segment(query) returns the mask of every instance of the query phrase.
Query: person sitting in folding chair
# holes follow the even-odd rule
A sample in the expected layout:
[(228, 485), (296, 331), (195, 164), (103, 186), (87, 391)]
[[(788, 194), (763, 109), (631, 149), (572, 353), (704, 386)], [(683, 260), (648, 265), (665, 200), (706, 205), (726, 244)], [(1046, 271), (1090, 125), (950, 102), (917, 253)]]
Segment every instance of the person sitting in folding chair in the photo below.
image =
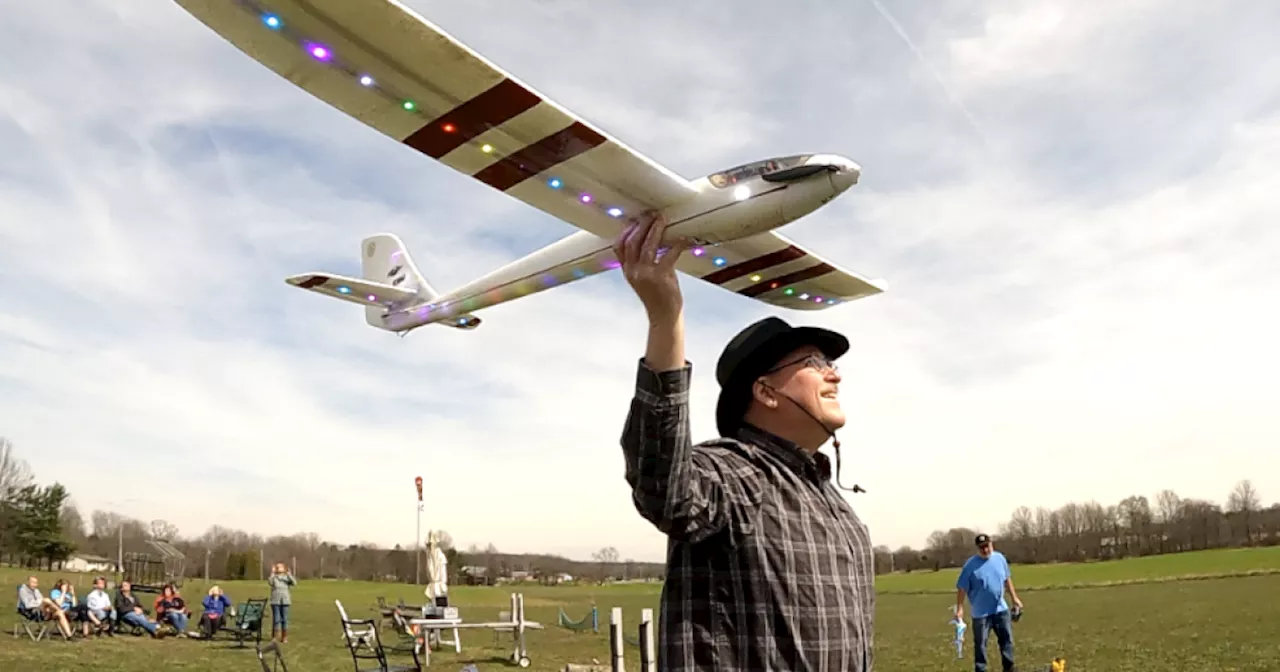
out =
[(66, 639), (71, 639), (72, 633), (67, 617), (63, 610), (52, 600), (43, 596), (38, 589), (39, 579), (35, 576), (30, 576), (25, 585), (18, 587), (19, 605), (18, 610), (24, 617), (34, 621), (56, 620), (60, 631)]
[(89, 619), (84, 605), (78, 601), (72, 584), (64, 579), (60, 578), (56, 580), (54, 589), (50, 593), (49, 598), (58, 605), (65, 615), (69, 624), (74, 623), (80, 623), (82, 627), (82, 635), (87, 637), (89, 633)]
[(214, 585), (209, 590), (207, 595), (202, 601), (203, 612), (199, 624), (202, 637), (212, 639), (223, 625), (224, 614), (234, 611), (233, 603), (222, 591), (219, 585)]
[(95, 627), (98, 633), (113, 636), (112, 625), (114, 615), (111, 597), (106, 592), (106, 579), (102, 576), (96, 576), (93, 583), (94, 589), (87, 595), (85, 600), (86, 614), (89, 620)]

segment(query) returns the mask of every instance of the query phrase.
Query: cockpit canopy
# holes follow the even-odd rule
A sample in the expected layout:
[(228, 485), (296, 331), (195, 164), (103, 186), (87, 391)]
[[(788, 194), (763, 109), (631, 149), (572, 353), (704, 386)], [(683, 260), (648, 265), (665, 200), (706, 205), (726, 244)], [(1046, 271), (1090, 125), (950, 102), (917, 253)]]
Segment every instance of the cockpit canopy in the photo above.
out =
[(750, 178), (803, 165), (813, 154), (803, 154), (757, 161), (712, 174), (707, 177), (710, 184), (716, 188), (723, 188), (733, 185)]

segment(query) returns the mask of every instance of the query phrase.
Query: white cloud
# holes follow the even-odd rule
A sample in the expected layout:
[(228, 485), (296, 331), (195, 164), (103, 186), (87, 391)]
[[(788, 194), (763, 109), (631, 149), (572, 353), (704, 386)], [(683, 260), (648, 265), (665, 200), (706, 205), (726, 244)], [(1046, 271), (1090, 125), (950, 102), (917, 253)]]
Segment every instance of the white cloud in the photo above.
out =
[[(1138, 5), (976, 5), (977, 23), (955, 7), (930, 19), (884, 1), (943, 79), (959, 90), (993, 142), (985, 148), (871, 4), (800, 12), (762, 3), (772, 14), (697, 12), (673, 1), (648, 10), (560, 1), (485, 12), (485, 4), (415, 3), (423, 13), (526, 81), (647, 154), (690, 177), (757, 156), (832, 148), (864, 163), (864, 184), (787, 232), (845, 265), (890, 279), (890, 293), (821, 314), (783, 317), (842, 328), (856, 344), (844, 367), (851, 424), (843, 433), (845, 477), (872, 491), (853, 500), (882, 544), (920, 544), (931, 530), (962, 524), (992, 526), (1015, 508), (1161, 490), (1221, 500), (1236, 479), (1250, 475), (1266, 499), (1280, 499), (1274, 423), (1277, 324), (1267, 309), (1280, 287), (1274, 256), (1280, 120), (1267, 70), (1195, 77), (1196, 96), (1140, 86), (1168, 74), (1173, 30), (1193, 15), (1144, 1), (1139, 8), (1162, 22), (1131, 22), (1099, 51), (1097, 36), (1129, 20)], [(354, 272), (356, 241), (375, 230), (400, 232), (435, 285), (454, 286), (572, 230), (447, 170), (345, 118), (253, 63), (173, 6), (144, 12), (104, 2), (85, 6), (25, 5), (0, 31), (10, 69), (0, 74), (0, 144), (15, 149), (0, 156), (0, 283), (0, 422), (41, 478), (65, 481), (82, 507), (98, 506), (97, 483), (127, 478), (142, 499), (129, 513), (166, 518), (191, 535), (214, 523), (264, 532), (315, 531), (334, 540), (404, 541), (413, 533), (411, 478), (423, 474), (431, 494), (423, 524), (448, 529), (459, 542), (587, 555), (606, 543), (635, 558), (661, 559), (665, 543), (632, 509), (617, 444), (644, 335), (642, 311), (616, 276), (604, 276), (489, 310), (481, 330), (422, 329), (401, 340), (366, 327), (358, 310), (286, 287), (283, 276), (308, 269)], [(718, 350), (739, 327), (771, 310), (686, 280), (696, 434), (711, 435)], [(1254, 54), (1255, 30), (1204, 5), (1193, 19), (1235, 29), (1232, 44), (1203, 43), (1202, 61), (1235, 65)], [(200, 495), (173, 502), (152, 484), (174, 477), (196, 494), (216, 488), (238, 503), (211, 519)], [(1067, 79), (1072, 109), (1092, 109), (1089, 125), (1066, 113), (1055, 86)], [(814, 39), (779, 39), (783, 19)], [(572, 532), (547, 536), (551, 521)]]

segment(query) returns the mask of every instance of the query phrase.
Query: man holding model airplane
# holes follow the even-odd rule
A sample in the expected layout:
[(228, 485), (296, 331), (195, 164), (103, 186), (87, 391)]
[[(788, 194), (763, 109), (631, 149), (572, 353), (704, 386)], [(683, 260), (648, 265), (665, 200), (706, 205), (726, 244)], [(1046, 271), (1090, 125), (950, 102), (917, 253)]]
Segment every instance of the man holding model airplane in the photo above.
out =
[[(669, 537), (667, 573), (661, 598), (658, 667), (664, 670), (833, 670), (869, 672), (872, 668), (874, 594), (872, 546), (867, 529), (832, 483), (831, 461), (817, 450), (846, 422), (836, 395), (841, 379), (834, 361), (850, 348), (844, 335), (812, 327), (793, 327), (773, 316), (748, 326), (727, 344), (715, 371), (721, 390), (716, 413), (720, 437), (694, 445), (690, 437), (688, 399), (692, 365), (685, 359), (683, 303), (674, 264), (687, 245), (671, 240), (665, 254), (659, 249), (667, 223), (662, 217), (646, 216), (628, 226), (613, 248), (626, 278), (648, 313), (647, 351), (639, 364), (636, 390), (621, 441), (636, 510)], [(839, 483), (839, 444), (836, 440), (836, 479)]]

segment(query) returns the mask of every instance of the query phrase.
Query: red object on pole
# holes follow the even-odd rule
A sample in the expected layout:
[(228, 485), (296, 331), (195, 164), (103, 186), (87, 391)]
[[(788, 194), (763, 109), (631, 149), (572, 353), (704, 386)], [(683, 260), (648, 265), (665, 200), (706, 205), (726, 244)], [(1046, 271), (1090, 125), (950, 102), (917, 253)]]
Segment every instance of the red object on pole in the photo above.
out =
[(419, 501), (423, 501), (423, 488), (422, 490), (423, 481), (422, 476), (415, 477), (415, 483), (417, 491)]

